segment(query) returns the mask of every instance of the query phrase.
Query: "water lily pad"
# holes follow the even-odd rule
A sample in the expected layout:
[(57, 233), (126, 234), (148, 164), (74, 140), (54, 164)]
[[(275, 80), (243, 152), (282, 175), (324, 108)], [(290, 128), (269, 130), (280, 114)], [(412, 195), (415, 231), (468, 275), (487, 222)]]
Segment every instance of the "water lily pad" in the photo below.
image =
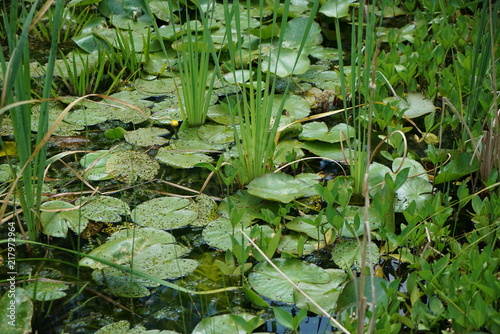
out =
[(142, 128), (132, 131), (127, 131), (124, 136), (125, 140), (129, 143), (139, 146), (163, 145), (168, 143), (168, 139), (161, 137), (168, 135), (169, 131), (165, 129), (152, 127), (150, 128)]
[(86, 218), (90, 220), (101, 222), (117, 222), (121, 221), (123, 215), (130, 215), (130, 209), (128, 205), (123, 201), (117, 198), (112, 197), (108, 196), (100, 196), (92, 199), (83, 197), (78, 199), (76, 203), (78, 205), (85, 203), (85, 204), (81, 209), (82, 215)]
[(106, 168), (106, 163), (110, 156), (108, 149), (86, 154), (80, 161), (80, 165), (86, 169), (83, 175), (85, 179), (94, 181), (105, 180), (111, 179), (112, 177)]
[(317, 240), (324, 241), (326, 236), (332, 228), (330, 224), (329, 224), (325, 215), (322, 216), (321, 222), (319, 226), (313, 225), (305, 221), (307, 219), (312, 221), (316, 221), (317, 215), (305, 215), (296, 217), (285, 225), (287, 229), (298, 232), (306, 234), (310, 238)]
[(160, 229), (177, 229), (188, 225), (196, 219), (198, 215), (197, 212), (189, 210), (187, 206), (192, 202), (188, 199), (173, 197), (160, 197), (145, 202), (136, 207), (131, 214), (132, 219), (139, 225), (149, 227), (154, 227)]
[(349, 15), (349, 8), (351, 4), (351, 3), (356, 2), (353, 0), (327, 0), (322, 6), (319, 11), (321, 13), (328, 17), (339, 18), (345, 17)]
[(295, 199), (305, 196), (314, 194), (314, 186), (317, 182), (318, 177), (308, 178), (306, 174), (301, 174), (296, 177), (287, 174), (275, 173), (266, 174), (251, 181), (248, 187), (248, 192), (255, 196), (270, 200), (279, 201), (279, 202), (288, 203)]
[(409, 93), (406, 97), (406, 101), (400, 99), (399, 108), (405, 110), (404, 115), (409, 118), (415, 118), (432, 112), (436, 109), (431, 100), (427, 99), (426, 97), (419, 93)]
[(186, 151), (178, 151), (169, 149), (164, 147), (159, 150), (156, 156), (156, 159), (163, 163), (176, 168), (194, 168), (196, 164), (204, 162), (209, 163), (213, 161), (211, 157), (205, 154), (200, 152)]
[(281, 237), (277, 250), (282, 253), (287, 253), (297, 255), (299, 256), (308, 255), (317, 250), (321, 248), (324, 248), (325, 244), (322, 244), (314, 240), (307, 240), (307, 238), (302, 235), (296, 234), (289, 234)]
[(112, 323), (103, 327), (94, 333), (97, 334), (154, 334), (179, 334), (178, 332), (167, 330), (148, 330), (144, 327), (140, 325), (135, 326), (134, 328), (130, 329), (130, 324), (127, 320), (123, 320), (118, 322)]
[[(190, 259), (179, 259), (179, 257), (183, 256), (189, 252), (189, 248), (176, 244), (155, 244), (138, 253), (134, 258), (134, 269), (141, 272), (163, 279), (172, 279), (187, 275), (194, 271), (198, 265), (197, 261)], [(158, 283), (143, 279), (136, 278), (136, 282), (139, 282), (144, 285), (150, 287), (154, 287), (159, 285)]]
[[(218, 334), (223, 333), (240, 334), (244, 334), (249, 333), (249, 331), (243, 328), (239, 323), (235, 321), (231, 314), (227, 314), (210, 317), (203, 319), (193, 330), (192, 334)], [(243, 318), (246, 323), (250, 322), (254, 319), (256, 319), (254, 327), (250, 332), (263, 324), (265, 322), (260, 317), (249, 313), (240, 313), (236, 315)]]
[[(294, 303), (294, 289), (285, 278), (278, 273), (268, 262), (261, 262), (254, 267), (254, 271), (248, 275), (248, 280), (252, 288), (262, 295), (273, 300), (288, 303)], [(330, 274), (320, 267), (313, 264), (303, 262), (302, 260), (281, 258), (279, 259), (273, 259), (272, 261), (293, 283), (325, 284), (331, 281)]]
[(432, 184), (428, 181), (419, 177), (415, 177), (407, 180), (401, 187), (396, 190), (396, 195), (395, 212), (401, 212), (406, 209), (411, 202), (415, 202), (419, 208), (425, 205), (426, 201), (432, 200), (432, 194), (433, 188)]
[[(359, 268), (361, 264), (361, 245), (358, 241), (352, 240), (343, 240), (336, 244), (333, 249), (331, 256), (334, 262), (340, 267), (346, 270), (349, 270), (354, 267)], [(372, 242), (366, 247), (369, 247), (371, 252), (371, 258), (369, 255), (369, 250), (367, 249), (366, 266), (372, 266), (378, 263), (379, 259), (379, 250), (376, 244)]]
[[(32, 326), (31, 326), (34, 309), (33, 302), (30, 297), (30, 294), (24, 289), (20, 287), (16, 287), (12, 294), (10, 293), (4, 293), (0, 298), (0, 317), (5, 320), (0, 322), (0, 332), (12, 334), (23, 334), (32, 332)], [(15, 306), (15, 319), (11, 319), (11, 309), (9, 309), (13, 302)], [(13, 321), (13, 324), (8, 322)]]
[(317, 141), (307, 141), (302, 143), (302, 148), (307, 150), (311, 152), (320, 157), (331, 159), (335, 161), (345, 161), (349, 158), (349, 153), (345, 147), (344, 148), (338, 143), (333, 144), (325, 142)]
[(153, 179), (157, 174), (160, 167), (157, 161), (152, 158), (147, 154), (143, 152), (130, 150), (121, 151), (113, 152), (106, 161), (106, 171), (112, 176), (126, 183), (132, 183), (140, 179), (148, 181)]
[[(148, 239), (141, 237), (136, 237), (130, 236), (130, 237), (114, 239), (103, 244), (92, 250), (89, 254), (95, 257), (113, 262), (117, 264), (124, 264), (129, 263), (134, 255), (148, 246)], [(80, 265), (90, 267), (96, 269), (100, 269), (108, 266), (100, 262), (89, 258), (84, 258), (80, 261)]]
[(299, 138), (303, 140), (317, 140), (325, 142), (334, 143), (346, 140), (349, 138), (355, 138), (355, 129), (351, 126), (344, 123), (338, 124), (330, 129), (329, 130), (325, 123), (321, 122), (311, 122), (303, 125), (303, 130)]
[(62, 298), (66, 296), (66, 292), (64, 291), (68, 289), (67, 284), (47, 281), (38, 281), (28, 284), (25, 288), (26, 292), (30, 294), (32, 300), (43, 301), (47, 301), (54, 300)]
[(208, 196), (204, 194), (201, 194), (195, 198), (190, 207), (192, 207), (193, 211), (197, 211), (198, 215), (197, 219), (191, 223), (191, 226), (196, 227), (200, 227), (205, 226), (211, 221), (215, 219), (219, 216), (217, 212), (218, 207), (216, 202)]
[[(331, 313), (337, 306), (337, 302), (342, 291), (349, 277), (344, 270), (336, 269), (324, 269), (330, 276), (330, 282), (323, 284), (314, 284), (299, 282), (297, 284), (301, 290), (302, 290), (326, 311)], [(323, 314), (321, 310), (314, 305), (300, 293), (294, 290), (294, 298), (296, 306), (302, 309), (306, 309), (319, 315)]]
[(280, 77), (286, 77), (293, 74), (303, 74), (309, 69), (310, 63), (308, 56), (303, 52), (299, 54), (298, 50), (293, 49), (281, 48), (281, 50), (273, 49), (266, 55), (262, 55), (262, 68), (264, 71), (268, 71), (275, 74)]
[(102, 269), (94, 271), (92, 275), (94, 280), (99, 284), (105, 286), (104, 291), (113, 295), (129, 298), (137, 298), (149, 296), (150, 292), (148, 288), (139, 282), (136, 282), (134, 278), (120, 270), (111, 267), (107, 267)]
[[(44, 233), (54, 237), (66, 237), (69, 228), (70, 229), (79, 235), (88, 225), (88, 220), (82, 216), (81, 212), (72, 204), (62, 201), (52, 201), (41, 204), (42, 212), (40, 218)], [(49, 210), (51, 211), (44, 211)]]
[(249, 227), (250, 223), (243, 223), (243, 226), (239, 225), (236, 229), (233, 228), (229, 219), (221, 217), (210, 222), (203, 230), (202, 235), (204, 240), (211, 246), (219, 249), (224, 251), (232, 249), (232, 242), (230, 236), (234, 236), (239, 241), (242, 237), (241, 232), (238, 231), (243, 228), (243, 231), (249, 235), (251, 228)]
[(218, 124), (205, 124), (200, 126), (198, 132), (199, 137), (205, 141), (212, 144), (225, 144), (230, 143), (234, 141), (234, 132), (232, 127), (222, 125)]
[(108, 242), (121, 239), (126, 239), (130, 237), (140, 238), (144, 238), (146, 242), (146, 245), (165, 244), (174, 243), (175, 239), (173, 235), (168, 232), (154, 228), (139, 228), (137, 229), (127, 229), (118, 231), (114, 233), (108, 238)]

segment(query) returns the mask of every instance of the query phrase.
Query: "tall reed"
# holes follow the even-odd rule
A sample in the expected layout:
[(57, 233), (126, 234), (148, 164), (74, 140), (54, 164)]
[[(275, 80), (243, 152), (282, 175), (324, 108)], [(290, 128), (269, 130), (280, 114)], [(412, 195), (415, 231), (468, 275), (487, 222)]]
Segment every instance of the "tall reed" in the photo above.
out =
[[(215, 66), (219, 66), (218, 56), (215, 50), (210, 28), (212, 24), (213, 19), (211, 15), (215, 7), (215, 1), (210, 1), (207, 5), (206, 12), (202, 9), (200, 4), (196, 2), (196, 7), (195, 14), (191, 14), (186, 7), (179, 23), (171, 10), (170, 13), (172, 26), (177, 40), (173, 43), (172, 47), (177, 51), (178, 67), (181, 84), (181, 88), (178, 95), (181, 114), (184, 124), (181, 128), (198, 126), (205, 123), (216, 76), (210, 75), (211, 59)], [(168, 0), (169, 8), (175, 8), (172, 0)], [(194, 16), (193, 20), (190, 15)]]
[[(278, 130), (285, 99), (282, 100), (278, 109), (273, 110), (273, 103), (276, 92), (277, 72), (278, 62), (264, 61), (265, 47), (275, 48), (277, 59), (281, 56), (283, 39), (289, 14), (290, 0), (286, 0), (282, 5), (277, 0), (272, 8), (273, 16), (269, 25), (272, 31), (264, 32), (264, 12), (266, 1), (259, 0), (260, 18), (260, 24), (257, 33), (253, 33), (261, 42), (265, 40), (264, 34), (272, 36), (267, 46), (259, 44), (255, 61), (243, 65), (243, 71), (236, 71), (239, 67), (241, 59), (254, 59), (256, 50), (251, 49), (250, 35), (246, 27), (251, 27), (252, 14), (250, 9), (256, 5), (249, 0), (246, 3), (245, 22), (242, 18), (239, 1), (230, 5), (228, 0), (223, 1), (229, 55), (233, 78), (230, 80), (240, 85), (240, 91), (235, 94), (235, 99), (226, 99), (231, 109), (238, 118), (239, 124), (233, 120), (234, 133), (236, 146), (241, 167), (238, 174), (240, 183), (245, 184), (273, 169), (273, 161), (275, 146), (274, 139)], [(319, 5), (316, 0), (311, 11), (292, 70), (296, 68), (300, 55), (304, 49), (306, 41)], [(286, 96), (289, 86), (288, 82), (284, 95)], [(237, 77), (243, 73), (243, 79)], [(279, 12), (281, 18), (277, 17)]]
[[(45, 148), (40, 151), (31, 162), (32, 147), (31, 122), (31, 105), (26, 103), (16, 103), (31, 100), (31, 88), (30, 57), (28, 45), (28, 34), (32, 26), (36, 23), (35, 14), (38, 2), (31, 3), (31, 9), (27, 12), (28, 7), (26, 1), (12, 1), (9, 15), (3, 15), (4, 24), (6, 29), (9, 57), (9, 62), (0, 53), (0, 61), (4, 75), (4, 84), (0, 104), (0, 108), (10, 109), (10, 116), (12, 120), (20, 166), (32, 164), (22, 171), (23, 184), (17, 187), (17, 194), (28, 230), (28, 237), (32, 240), (36, 240), (39, 234), (37, 215), (40, 207), (46, 156)], [(50, 95), (55, 60), (57, 52), (57, 44), (64, 2), (63, 0), (53, 0), (45, 3), (38, 13), (37, 18), (41, 17), (55, 1), (54, 18), (50, 53), (42, 95), (42, 99), (47, 99)], [(40, 118), (35, 145), (40, 144), (44, 135), (48, 128), (48, 102), (43, 100), (40, 111)], [(18, 36), (18, 22), (24, 22)], [(7, 14), (7, 8), (4, 2), (3, 12)]]

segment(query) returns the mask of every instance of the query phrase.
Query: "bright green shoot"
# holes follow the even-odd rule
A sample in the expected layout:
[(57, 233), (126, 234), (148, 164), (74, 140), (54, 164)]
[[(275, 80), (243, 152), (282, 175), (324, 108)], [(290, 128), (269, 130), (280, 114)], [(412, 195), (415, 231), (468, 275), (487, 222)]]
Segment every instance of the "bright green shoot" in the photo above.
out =
[[(28, 237), (32, 240), (36, 240), (39, 232), (37, 216), (40, 206), (46, 155), (45, 148), (41, 149), (36, 155), (32, 157), (31, 112), (30, 104), (25, 102), (31, 100), (31, 87), (30, 60), (28, 44), (28, 33), (30, 25), (34, 20), (37, 3), (33, 4), (29, 12), (19, 12), (19, 8), (26, 8), (19, 5), (17, 1), (12, 1), (9, 16), (3, 16), (9, 48), (10, 60), (8, 64), (1, 53), (0, 62), (5, 79), (0, 104), (0, 108), (9, 109), (13, 125), (20, 167), (25, 166), (22, 170), (23, 185), (15, 185), (17, 197), (20, 203), (28, 230)], [(57, 0), (54, 12), (52, 36), (52, 41), (44, 86), (42, 94), (42, 98), (46, 99), (50, 97), (51, 83), (57, 51), (57, 36), (61, 22), (61, 16), (63, 9), (63, 0)], [(48, 128), (48, 102), (42, 102), (40, 113), (40, 120), (37, 132), (36, 145), (41, 144), (44, 135)], [(17, 30), (19, 22), (24, 22), (19, 36)], [(49, 6), (44, 6), (41, 11), (47, 10)], [(6, 207), (2, 205), (2, 214)], [(13, 105), (10, 109), (8, 105)]]
[[(227, 81), (238, 84), (240, 88), (234, 99), (227, 99), (230, 109), (234, 111), (234, 116), (238, 116), (239, 124), (233, 119), (235, 141), (241, 166), (238, 177), (241, 184), (246, 184), (255, 178), (264, 174), (272, 169), (275, 146), (274, 139), (279, 127), (280, 118), (285, 101), (283, 99), (278, 109), (273, 108), (277, 77), (272, 73), (277, 73), (279, 62), (265, 61), (266, 48), (274, 48), (278, 59), (282, 51), (282, 43), (287, 20), (290, 1), (286, 0), (282, 7), (278, 1), (274, 2), (273, 15), (272, 21), (269, 26), (271, 31), (264, 31), (264, 24), (262, 20), (266, 6), (264, 1), (260, 0), (259, 4), (261, 21), (258, 29), (250, 34), (246, 27), (251, 27), (252, 14), (251, 9), (254, 5), (248, 0), (245, 9), (240, 10), (240, 3), (235, 1), (232, 5), (226, 0), (224, 4), (225, 19), (227, 28), (226, 33), (230, 59), (229, 63), (233, 70), (231, 79), (226, 76)], [(311, 12), (293, 68), (297, 65), (300, 55), (303, 50), (319, 2), (316, 2)], [(255, 42), (261, 42), (265, 40), (267, 36), (273, 36), (267, 44), (259, 44), (256, 51), (250, 45)], [(257, 58), (238, 71), (240, 59), (252, 59)], [(282, 18), (277, 18), (279, 12)], [(285, 90), (285, 96), (288, 90), (288, 86)]]
[[(183, 127), (191, 127), (201, 125), (205, 123), (216, 76), (210, 74), (210, 61), (212, 57), (214, 64), (218, 64), (218, 57), (215, 51), (210, 29), (211, 23), (211, 18), (208, 18), (201, 8), (197, 8), (196, 14), (193, 21), (187, 11), (182, 21), (186, 22), (182, 25), (172, 23), (177, 39), (171, 46), (177, 51), (178, 59), (178, 67), (181, 83), (181, 87), (179, 91), (179, 103), (182, 118), (184, 122)], [(207, 13), (213, 12), (215, 2), (208, 2)], [(175, 8), (171, 0), (169, 0), (169, 8)], [(172, 14), (172, 22), (176, 22)]]

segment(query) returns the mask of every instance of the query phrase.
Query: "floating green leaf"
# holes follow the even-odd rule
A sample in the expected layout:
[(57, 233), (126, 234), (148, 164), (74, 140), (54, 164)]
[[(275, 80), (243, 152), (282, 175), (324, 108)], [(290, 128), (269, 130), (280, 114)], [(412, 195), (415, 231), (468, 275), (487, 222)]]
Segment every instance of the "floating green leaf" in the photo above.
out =
[(37, 281), (27, 285), (25, 288), (26, 292), (28, 292), (33, 300), (42, 301), (47, 301), (54, 300), (62, 298), (66, 296), (66, 292), (63, 292), (68, 289), (67, 284), (55, 282), (45, 281)]
[(399, 108), (405, 110), (403, 115), (409, 118), (415, 118), (432, 112), (436, 109), (431, 100), (427, 99), (426, 97), (419, 93), (409, 93), (406, 97), (406, 101), (400, 99)]
[(129, 143), (139, 146), (151, 146), (156, 145), (160, 146), (168, 143), (168, 140), (161, 136), (165, 136), (169, 134), (169, 131), (161, 128), (149, 127), (151, 128), (142, 128), (132, 131), (127, 131), (124, 135), (125, 140)]
[(248, 187), (248, 192), (253, 195), (265, 199), (288, 203), (297, 198), (314, 194), (314, 185), (316, 184), (319, 177), (315, 175), (311, 177), (306, 174), (301, 174), (296, 177), (287, 174), (275, 173), (270, 174), (266, 174), (251, 181)]
[(131, 214), (132, 219), (139, 225), (149, 227), (154, 227), (160, 229), (177, 229), (188, 225), (196, 219), (198, 215), (198, 213), (187, 208), (191, 201), (187, 199), (175, 197), (162, 197), (147, 201), (141, 204), (134, 209)]
[(242, 327), (239, 323), (235, 321), (231, 314), (220, 315), (207, 318), (203, 319), (193, 330), (192, 334), (218, 334), (222, 333), (241, 334), (246, 334), (251, 332), (265, 322), (258, 316), (248, 313), (240, 313), (236, 315), (240, 317), (246, 322), (250, 322), (254, 319), (256, 319), (254, 328), (250, 332)]
[(148, 181), (153, 179), (157, 174), (160, 167), (157, 161), (152, 158), (146, 153), (138, 151), (127, 150), (121, 151), (113, 152), (106, 161), (106, 171), (112, 176), (126, 183), (133, 183), (140, 179)]
[(123, 201), (117, 198), (112, 197), (108, 196), (100, 196), (98, 197), (89, 199), (84, 197), (78, 199), (76, 203), (79, 205), (85, 203), (81, 209), (82, 215), (86, 218), (90, 220), (101, 222), (108, 222), (108, 223), (121, 221), (123, 215), (130, 215), (130, 209), (128, 205)]
[(34, 311), (33, 302), (30, 297), (30, 294), (24, 289), (20, 287), (16, 287), (14, 291), (10, 290), (2, 295), (0, 299), (0, 316), (2, 320), (0, 323), (0, 332), (12, 334), (22, 334), (29, 333), (33, 330), (31, 324)]
[[(362, 256), (361, 251), (361, 245), (358, 241), (354, 240), (344, 240), (337, 243), (333, 248), (331, 256), (333, 260), (340, 267), (346, 270), (350, 270), (354, 267), (359, 268), (361, 265), (361, 260)], [(376, 244), (372, 242), (367, 245), (366, 266), (372, 266), (379, 262), (379, 250)], [(369, 255), (371, 251), (371, 258)]]
[[(273, 300), (289, 303), (293, 303), (294, 299), (293, 286), (282, 276), (267, 262), (263, 262), (256, 265), (253, 272), (249, 274), (248, 280), (252, 288), (262, 295)], [(293, 283), (326, 284), (331, 281), (330, 274), (318, 266), (295, 259), (289, 259), (281, 258), (279, 259), (273, 259), (272, 261)]]
[(322, 122), (311, 122), (303, 125), (303, 130), (299, 138), (305, 140), (317, 140), (331, 143), (335, 143), (347, 140), (349, 138), (355, 138), (355, 129), (352, 127), (344, 123), (338, 124), (332, 128), (328, 129), (326, 124)]
[[(303, 291), (325, 310), (328, 312), (332, 312), (337, 306), (338, 300), (344, 286), (347, 281), (348, 277), (344, 270), (336, 269), (324, 269), (330, 276), (330, 282), (323, 284), (314, 284), (302, 282), (297, 283), (298, 287)], [(301, 309), (306, 309), (319, 315), (323, 314), (323, 312), (297, 291), (294, 291), (294, 296), (295, 304)]]
[(156, 156), (156, 159), (165, 164), (176, 168), (194, 168), (196, 164), (203, 162), (209, 163), (213, 161), (211, 157), (201, 152), (193, 151), (180, 151), (172, 150), (168, 148), (160, 148)]
[(51, 201), (42, 204), (41, 207), (42, 212), (40, 218), (44, 233), (54, 237), (66, 237), (69, 228), (70, 229), (78, 234), (82, 232), (87, 227), (88, 221), (87, 219), (83, 217), (79, 209), (72, 204), (62, 201)]

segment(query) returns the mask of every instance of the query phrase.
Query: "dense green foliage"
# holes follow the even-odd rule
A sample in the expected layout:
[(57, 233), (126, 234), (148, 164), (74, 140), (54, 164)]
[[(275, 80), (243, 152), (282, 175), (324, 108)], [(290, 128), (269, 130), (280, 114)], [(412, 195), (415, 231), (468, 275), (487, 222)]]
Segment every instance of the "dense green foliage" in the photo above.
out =
[(163, 333), (247, 333), (273, 330), (278, 333), (383, 332), (500, 333), (499, 222), (500, 113), (498, 96), (500, 27), (498, 2), (429, 0), (357, 2), (348, 0), (294, 1), (57, 0), (2, 3), (0, 35), (1, 124), (0, 187), (2, 207), (0, 272), (8, 274), (0, 300), (0, 316), (7, 319), (11, 303), (16, 305), (14, 321), (0, 324), (0, 333), (40, 332), (129, 333), (157, 330)]

